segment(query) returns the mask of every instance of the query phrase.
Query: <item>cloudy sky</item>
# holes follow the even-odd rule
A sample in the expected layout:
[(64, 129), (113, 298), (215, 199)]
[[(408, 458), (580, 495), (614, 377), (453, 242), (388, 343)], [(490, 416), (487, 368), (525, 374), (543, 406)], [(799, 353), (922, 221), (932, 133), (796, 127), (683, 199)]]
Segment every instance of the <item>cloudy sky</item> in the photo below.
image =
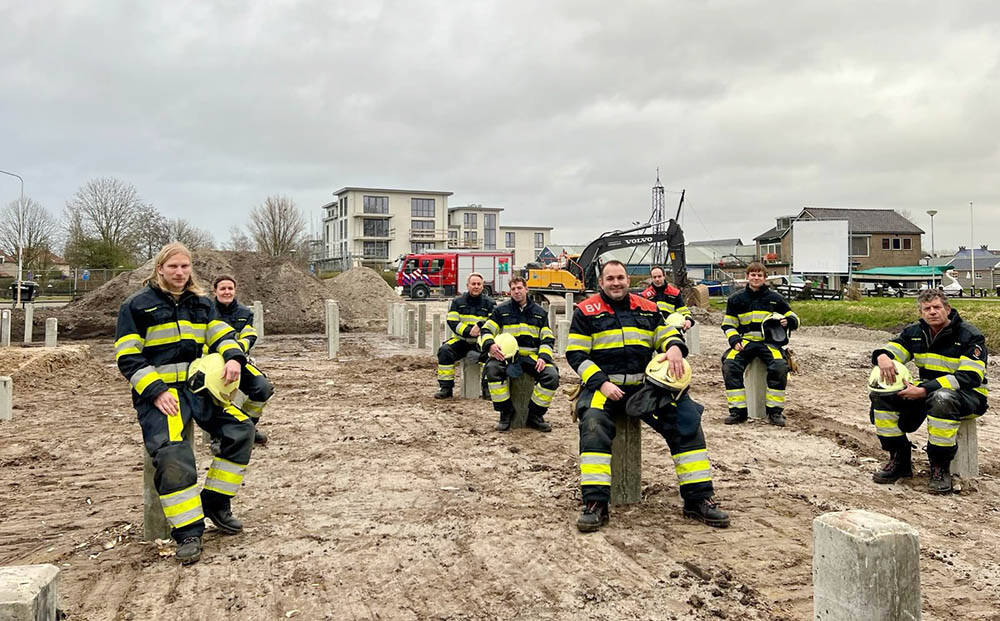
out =
[[(343, 185), (452, 190), (451, 206), (472, 202), (504, 208), (502, 223), (552, 225), (557, 243), (585, 243), (601, 232), (647, 220), (656, 167), (668, 191), (688, 190), (683, 221), (689, 239), (742, 237), (745, 243), (803, 205), (892, 208), (906, 212), (929, 233), (928, 209), (934, 209), (937, 250), (969, 243), (969, 201), (974, 201), (975, 242), (1000, 246), (1000, 97), (1000, 4), (991, 1), (943, 2), (558, 1), (386, 2), (373, 1), (19, 2), (0, 0), (3, 16), (0, 43), (0, 167), (23, 175), (26, 193), (56, 214), (88, 178), (111, 175), (131, 183), (166, 216), (187, 218), (227, 242), (230, 223), (244, 224), (248, 210), (273, 193), (290, 196), (318, 228), (322, 205)], [(17, 198), (17, 180), (1, 177), (0, 200)], [(667, 194), (670, 212), (678, 196)]]

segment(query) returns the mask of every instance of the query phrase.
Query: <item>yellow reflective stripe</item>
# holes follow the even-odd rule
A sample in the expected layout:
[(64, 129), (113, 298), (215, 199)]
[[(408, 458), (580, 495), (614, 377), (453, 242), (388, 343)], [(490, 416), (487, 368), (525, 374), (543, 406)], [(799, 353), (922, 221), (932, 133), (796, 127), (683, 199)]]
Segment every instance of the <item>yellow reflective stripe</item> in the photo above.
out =
[(211, 346), (220, 338), (229, 331), (232, 330), (230, 326), (224, 322), (219, 320), (211, 320), (207, 326), (200, 324), (203, 335), (204, 342)]
[(235, 349), (241, 351), (243, 351), (241, 347), (234, 341), (230, 339), (225, 339), (227, 340), (222, 341), (217, 348), (217, 353), (224, 353), (231, 350)]
[(930, 370), (949, 372), (957, 370), (959, 366), (960, 362), (959, 358), (953, 358), (931, 353), (915, 353), (913, 358), (917, 366), (923, 368)]
[(728, 315), (725, 315), (721, 325), (725, 328), (727, 327), (731, 327), (735, 328), (739, 323), (738, 318), (735, 316), (726, 314)]
[(591, 400), (589, 407), (597, 409), (603, 409), (607, 399), (599, 390), (597, 392), (596, 390)]
[(492, 334), (496, 334), (500, 332), (500, 327), (493, 319), (489, 319), (482, 325), (482, 330), (488, 332)]
[(590, 360), (584, 360), (580, 365), (578, 371), (582, 382), (585, 383), (597, 373), (601, 371), (600, 367), (597, 364)]
[(988, 388), (984, 386), (980, 386), (972, 388), (974, 391), (986, 397), (988, 396)]
[(587, 353), (591, 352), (592, 343), (592, 339), (590, 336), (571, 332), (568, 336), (567, 348), (566, 351), (581, 351)]
[(624, 346), (622, 330), (609, 330), (596, 333), (592, 335), (592, 350), (620, 348)]
[(181, 404), (177, 390), (171, 386), (167, 391), (177, 400), (178, 406), (178, 413), (175, 415), (167, 415), (168, 432), (169, 442), (183, 442), (183, 418), (181, 415)]
[(928, 416), (928, 434), (933, 443), (933, 438), (939, 438), (946, 441), (945, 445), (949, 445), (955, 442), (958, 430), (960, 426), (960, 421), (948, 419), (944, 419)]
[(160, 379), (154, 367), (148, 366), (140, 369), (131, 376), (130, 380), (136, 392), (141, 395), (151, 384)]
[(178, 326), (175, 322), (164, 324), (159, 324), (151, 327), (147, 330), (145, 338), (145, 347), (176, 342), (180, 341), (180, 334)]
[(553, 354), (553, 348), (548, 343), (543, 343), (538, 349), (538, 354), (547, 354), (551, 357)]
[(891, 341), (885, 345), (884, 349), (890, 352), (893, 356), (896, 359), (903, 363), (908, 362), (911, 358), (910, 352), (900, 344), (894, 341)]
[(981, 361), (964, 356), (960, 358), (960, 363), (957, 370), (960, 371), (964, 371), (976, 373), (979, 377), (983, 377), (985, 373), (985, 363)]
[(611, 485), (611, 455), (606, 453), (592, 452), (583, 452), (580, 456), (581, 485)]

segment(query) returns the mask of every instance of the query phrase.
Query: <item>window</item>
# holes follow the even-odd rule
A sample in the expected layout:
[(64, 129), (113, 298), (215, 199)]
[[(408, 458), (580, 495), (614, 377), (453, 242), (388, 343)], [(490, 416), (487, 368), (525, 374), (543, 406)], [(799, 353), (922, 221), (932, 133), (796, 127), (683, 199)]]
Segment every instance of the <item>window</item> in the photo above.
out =
[(440, 272), (443, 268), (445, 260), (442, 258), (436, 258), (431, 260), (427, 269), (427, 273), (432, 274), (436, 274)]
[(484, 229), (484, 249), (489, 250), (496, 250), (496, 229)]
[(889, 250), (891, 246), (891, 242), (890, 238), (882, 238), (882, 249), (885, 250)]
[(389, 249), (389, 242), (385, 241), (363, 241), (363, 253), (365, 258), (384, 259), (388, 259)]
[(901, 248), (901, 242), (900, 238), (893, 238), (892, 241), (892, 249), (895, 250), (900, 250)]
[(342, 197), (339, 202), (339, 210), (338, 217), (345, 217), (347, 214), (347, 197)]
[(435, 247), (434, 243), (422, 242), (411, 243), (411, 253), (424, 253), (434, 251)]
[(776, 220), (776, 227), (779, 232), (787, 230), (791, 225), (791, 218), (787, 217), (783, 217)]
[(389, 224), (388, 220), (382, 219), (363, 219), (363, 237), (389, 237)]
[(433, 220), (411, 220), (411, 228), (415, 230), (433, 230), (435, 223)]
[(473, 213), (466, 212), (464, 215), (463, 222), (464, 228), (477, 229), (477, 214)]
[(457, 240), (458, 238), (458, 230), (456, 229), (449, 229), (448, 234), (448, 239), (451, 240)]
[(870, 237), (863, 235), (853, 235), (851, 238), (851, 256), (860, 257), (866, 257), (870, 255), (869, 245)]
[(464, 237), (465, 241), (470, 242), (477, 242), (477, 231), (473, 230), (471, 231), (464, 231)]
[(515, 238), (515, 232), (505, 232), (505, 248), (511, 249), (516, 247)]
[(781, 242), (773, 242), (775, 243), (760, 244), (760, 258), (763, 260), (777, 260), (781, 258)]
[(434, 199), (416, 198), (411, 198), (411, 217), (426, 217), (433, 218), (435, 215), (435, 208)]
[(363, 212), (371, 214), (388, 214), (388, 196), (363, 196)]
[(496, 228), (496, 214), (490, 213), (486, 213), (484, 216), (484, 229), (489, 230)]
[(911, 238), (903, 238), (902, 241), (904, 250), (911, 250), (912, 248), (912, 242)]
[(537, 231), (534, 235), (534, 247), (537, 249), (542, 249), (544, 246), (544, 234)]

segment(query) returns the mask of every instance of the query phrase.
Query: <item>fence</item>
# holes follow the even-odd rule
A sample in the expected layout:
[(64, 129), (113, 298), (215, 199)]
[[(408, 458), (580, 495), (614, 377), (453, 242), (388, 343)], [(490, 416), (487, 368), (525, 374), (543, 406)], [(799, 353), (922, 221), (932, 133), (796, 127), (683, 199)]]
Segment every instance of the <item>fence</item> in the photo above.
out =
[[(35, 296), (52, 296), (77, 298), (101, 286), (121, 273), (132, 271), (125, 268), (103, 269), (73, 268), (69, 270), (69, 276), (55, 269), (41, 274), (36, 274), (29, 271), (24, 271), (23, 280), (36, 282), (39, 286)], [(12, 292), (11, 286), (17, 278), (5, 277), (0, 279), (0, 299), (10, 300)]]

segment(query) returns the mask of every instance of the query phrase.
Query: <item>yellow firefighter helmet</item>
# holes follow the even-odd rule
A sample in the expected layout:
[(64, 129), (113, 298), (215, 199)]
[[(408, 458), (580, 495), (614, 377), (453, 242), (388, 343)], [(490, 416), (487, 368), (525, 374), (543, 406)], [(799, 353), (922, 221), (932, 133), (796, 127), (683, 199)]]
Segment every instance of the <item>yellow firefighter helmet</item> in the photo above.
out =
[(231, 396), (238, 386), (239, 379), (229, 383), (225, 383), (223, 378), (225, 365), (225, 361), (221, 353), (213, 353), (201, 357), (192, 362), (189, 366), (187, 378), (187, 383), (190, 390), (196, 393), (207, 389), (217, 401), (225, 405), (231, 403)]
[(689, 386), (692, 376), (692, 370), (690, 365), (686, 359), (683, 360), (684, 371), (682, 376), (678, 378), (673, 377), (670, 373), (669, 368), (669, 362), (665, 359), (661, 362), (659, 359), (663, 356), (658, 353), (647, 365), (645, 372), (647, 379), (655, 385), (680, 393)]
[(897, 360), (892, 360), (896, 371), (895, 381), (891, 384), (886, 382), (882, 377), (880, 368), (876, 365), (871, 371), (868, 382), (868, 386), (871, 393), (876, 394), (893, 394), (905, 388), (907, 383), (913, 383), (913, 378), (908, 368)]
[(505, 358), (509, 360), (518, 352), (518, 343), (515, 337), (508, 333), (501, 333), (495, 337), (494, 341), (501, 350)]
[(666, 317), (665, 322), (667, 326), (675, 328), (679, 330), (683, 327), (686, 317), (680, 313), (676, 312), (671, 313)]

